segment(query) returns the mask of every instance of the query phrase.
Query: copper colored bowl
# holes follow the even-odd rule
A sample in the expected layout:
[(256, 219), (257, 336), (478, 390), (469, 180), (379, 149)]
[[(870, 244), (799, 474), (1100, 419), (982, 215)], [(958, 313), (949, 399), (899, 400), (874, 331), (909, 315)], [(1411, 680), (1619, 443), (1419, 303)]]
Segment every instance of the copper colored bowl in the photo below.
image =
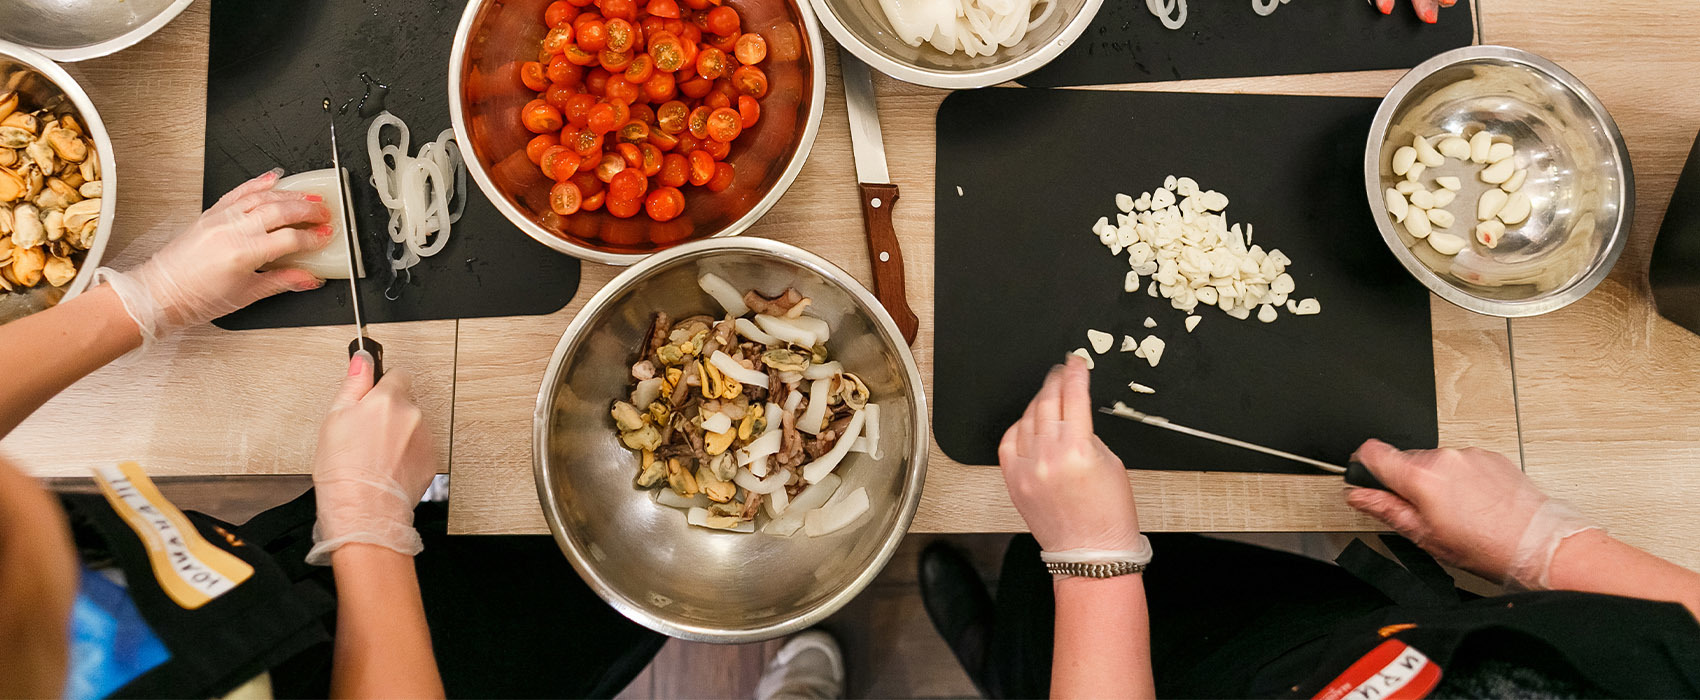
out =
[(468, 4), (458, 29), (450, 59), (448, 87), (451, 118), (457, 140), (467, 154), (468, 170), (483, 192), (510, 221), (534, 239), (559, 252), (606, 264), (629, 265), (654, 252), (687, 240), (736, 235), (749, 227), (776, 203), (800, 171), (818, 131), (824, 106), (823, 44), (815, 17), (806, 0), (727, 0), (742, 15), (743, 30), (760, 33), (768, 43), (768, 56), (760, 66), (769, 77), (770, 91), (761, 101), (761, 119), (734, 142), (728, 160), (737, 171), (732, 187), (716, 194), (699, 187), (685, 187), (685, 213), (668, 223), (653, 222), (643, 213), (628, 219), (617, 218), (602, 210), (561, 217), (549, 209), (548, 193), (552, 184), (528, 158), (524, 148), (534, 135), (521, 125), (520, 113), (525, 104), (538, 96), (520, 81), (520, 65), (536, 60), (546, 28), (542, 18), (550, 0), (475, 0)]

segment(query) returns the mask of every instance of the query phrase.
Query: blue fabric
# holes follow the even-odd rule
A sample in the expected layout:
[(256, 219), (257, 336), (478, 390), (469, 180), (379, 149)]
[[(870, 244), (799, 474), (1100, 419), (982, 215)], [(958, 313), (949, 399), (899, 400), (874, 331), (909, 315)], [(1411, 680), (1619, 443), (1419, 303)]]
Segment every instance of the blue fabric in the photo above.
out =
[(92, 700), (109, 696), (133, 680), (168, 660), (171, 654), (140, 614), (123, 586), (96, 572), (82, 567), (79, 590), (72, 609), (70, 664), (64, 696), (67, 700)]

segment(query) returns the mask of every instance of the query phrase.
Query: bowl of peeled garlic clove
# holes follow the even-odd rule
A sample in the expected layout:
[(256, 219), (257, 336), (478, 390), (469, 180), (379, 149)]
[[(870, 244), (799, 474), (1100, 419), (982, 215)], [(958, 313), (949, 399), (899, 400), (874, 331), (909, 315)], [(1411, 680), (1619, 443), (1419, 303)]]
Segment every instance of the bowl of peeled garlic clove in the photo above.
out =
[(1472, 46), (1442, 53), (1416, 67), (1398, 81), (1380, 105), (1369, 132), (1364, 163), (1366, 193), (1380, 235), (1407, 270), (1435, 294), (1465, 309), (1498, 317), (1525, 317), (1551, 312), (1582, 298), (1605, 278), (1624, 248), (1634, 207), (1632, 167), (1620, 130), (1597, 97), (1580, 80), (1549, 60), (1521, 50), (1499, 46)]

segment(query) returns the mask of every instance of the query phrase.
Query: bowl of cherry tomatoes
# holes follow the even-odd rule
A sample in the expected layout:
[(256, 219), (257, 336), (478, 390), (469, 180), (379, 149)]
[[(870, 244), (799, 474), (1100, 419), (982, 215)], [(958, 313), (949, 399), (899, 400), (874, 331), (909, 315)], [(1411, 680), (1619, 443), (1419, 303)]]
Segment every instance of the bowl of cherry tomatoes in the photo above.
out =
[(682, 241), (741, 234), (775, 204), (800, 172), (819, 129), (826, 94), (819, 24), (806, 0), (473, 0), (461, 18), (450, 60), (448, 87), (452, 124), (474, 182), (505, 216), (522, 231), (552, 249), (588, 260), (625, 266)]

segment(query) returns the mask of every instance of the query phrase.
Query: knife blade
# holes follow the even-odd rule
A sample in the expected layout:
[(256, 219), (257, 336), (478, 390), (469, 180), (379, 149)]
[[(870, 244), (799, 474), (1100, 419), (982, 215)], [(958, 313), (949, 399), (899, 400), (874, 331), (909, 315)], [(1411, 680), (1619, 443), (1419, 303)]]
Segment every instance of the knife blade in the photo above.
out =
[(357, 352), (365, 351), (372, 357), (374, 368), (374, 382), (381, 378), (383, 371), (383, 348), (378, 342), (369, 338), (364, 320), (359, 287), (358, 263), (361, 253), (357, 240), (358, 228), (349, 203), (352, 199), (345, 172), (341, 167), (334, 118), (330, 121), (330, 134), (333, 168), (338, 175), (339, 186), (336, 191), (338, 215), (342, 218), (346, 230), (345, 243), (348, 249), (348, 267), (350, 291), (350, 301), (353, 311), (356, 336), (349, 346), (350, 358)]
[(1118, 401), (1113, 407), (1100, 408), (1099, 412), (1171, 431), (1301, 463), (1335, 474), (1343, 474), (1347, 483), (1359, 487), (1388, 490), (1361, 462), (1353, 458), (1345, 467), (1298, 455), (1273, 448), (1174, 423), (1166, 418), (1135, 410)]
[(853, 151), (876, 296), (897, 325), (906, 342), (913, 344), (918, 330), (918, 319), (907, 302), (901, 249), (895, 233), (891, 211), (899, 195), (898, 187), (892, 183), (888, 171), (870, 68), (847, 51), (839, 50), (841, 69)]

